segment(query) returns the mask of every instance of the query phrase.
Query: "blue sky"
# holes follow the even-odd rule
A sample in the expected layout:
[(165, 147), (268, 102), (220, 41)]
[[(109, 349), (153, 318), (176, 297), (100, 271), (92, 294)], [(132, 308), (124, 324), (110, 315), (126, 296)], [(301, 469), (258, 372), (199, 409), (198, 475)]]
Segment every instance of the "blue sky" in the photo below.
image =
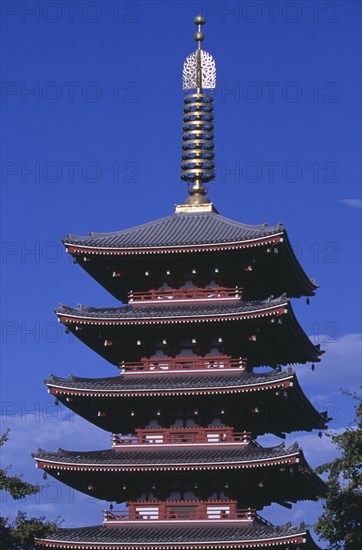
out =
[[(114, 368), (58, 327), (53, 311), (57, 304), (105, 306), (118, 305), (114, 299), (66, 256), (60, 241), (68, 232), (83, 235), (91, 231), (115, 231), (167, 215), (187, 196), (185, 186), (180, 180), (182, 101), (181, 74), (183, 59), (195, 49), (193, 17), (202, 11), (206, 16), (204, 48), (212, 53), (217, 61), (218, 85), (215, 95), (217, 178), (209, 194), (222, 215), (250, 224), (284, 222), (302, 265), (310, 277), (315, 277), (320, 288), (308, 307), (302, 299), (293, 305), (303, 328), (327, 352), (313, 374), (308, 365), (297, 367), (302, 386), (314, 404), (334, 416), (331, 428), (339, 430), (353, 422), (352, 402), (340, 395), (340, 388), (357, 390), (360, 380), (361, 203), (360, 184), (360, 3), (356, 1), (310, 2), (240, 2), (143, 1), (131, 2), (104, 1), (70, 3), (41, 1), (2, 3), (2, 318), (2, 422), (12, 428), (11, 440), (4, 451), (4, 461), (33, 481), (42, 480), (29, 454), (38, 448), (98, 449), (110, 445), (110, 436), (71, 415), (63, 408), (55, 409), (42, 381), (51, 371), (58, 375), (114, 376)], [(68, 526), (100, 523), (102, 505), (54, 483), (38, 499), (31, 497), (22, 506), (34, 514), (63, 515)], [(293, 434), (287, 441), (298, 440), (305, 448), (308, 459), (314, 466), (334, 455), (329, 439), (312, 434)], [(321, 504), (300, 504), (291, 511), (277, 508), (264, 511), (265, 516), (280, 523), (315, 519)], [(4, 512), (12, 516), (18, 505), (3, 499)]]

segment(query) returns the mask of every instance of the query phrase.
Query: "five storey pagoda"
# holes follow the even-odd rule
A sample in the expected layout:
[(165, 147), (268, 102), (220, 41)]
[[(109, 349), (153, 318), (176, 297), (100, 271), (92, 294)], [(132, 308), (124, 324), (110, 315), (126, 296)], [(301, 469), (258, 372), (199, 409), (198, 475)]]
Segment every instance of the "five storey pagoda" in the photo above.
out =
[(289, 298), (313, 295), (316, 288), (295, 257), (284, 226), (250, 226), (222, 217), (208, 198), (206, 184), (214, 179), (213, 90), (217, 82), (214, 58), (201, 48), (203, 16), (196, 17), (198, 49), (186, 59), (183, 71), (184, 105), (181, 179), (188, 183), (189, 197), (170, 216), (115, 233), (91, 233), (86, 238), (69, 235), (64, 244), (73, 259), (122, 303), (114, 309), (59, 306), (57, 313), (60, 322), (89, 347), (121, 370), (118, 376), (97, 379), (51, 376), (46, 382), (49, 393), (71, 410), (113, 435), (110, 450), (82, 452), (59, 449), (54, 453), (39, 449), (35, 457), (37, 466), (64, 483), (96, 498), (119, 504), (119, 512), (110, 507), (104, 514), (103, 526), (61, 529), (48, 538), (36, 540), (39, 548), (116, 549), (129, 550), (277, 548), (317, 549), (304, 525), (274, 526), (260, 517), (259, 511), (274, 502), (288, 508), (299, 500), (315, 500), (326, 492), (323, 482), (311, 471), (298, 444), (263, 448), (256, 437), (268, 433), (282, 438), (294, 431), (326, 428), (327, 416), (318, 412), (304, 394), (290, 365), (318, 361), (322, 351), (311, 343), (294, 316)]

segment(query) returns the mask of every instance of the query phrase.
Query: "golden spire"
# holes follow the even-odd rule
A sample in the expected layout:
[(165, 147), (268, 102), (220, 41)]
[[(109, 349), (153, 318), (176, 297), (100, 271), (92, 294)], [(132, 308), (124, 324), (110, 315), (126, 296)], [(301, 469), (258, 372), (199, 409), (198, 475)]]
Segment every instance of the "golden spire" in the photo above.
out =
[(206, 196), (208, 190), (205, 184), (215, 179), (215, 174), (213, 98), (210, 94), (204, 92), (205, 88), (212, 92), (216, 85), (216, 66), (212, 55), (200, 48), (205, 36), (201, 30), (206, 20), (199, 14), (194, 21), (198, 28), (195, 37), (198, 46), (197, 50), (187, 57), (183, 66), (183, 89), (187, 94), (184, 99), (183, 134), (181, 180), (188, 182), (188, 192), (190, 196), (186, 199), (184, 204), (176, 206), (176, 212), (205, 211), (214, 211), (211, 201)]

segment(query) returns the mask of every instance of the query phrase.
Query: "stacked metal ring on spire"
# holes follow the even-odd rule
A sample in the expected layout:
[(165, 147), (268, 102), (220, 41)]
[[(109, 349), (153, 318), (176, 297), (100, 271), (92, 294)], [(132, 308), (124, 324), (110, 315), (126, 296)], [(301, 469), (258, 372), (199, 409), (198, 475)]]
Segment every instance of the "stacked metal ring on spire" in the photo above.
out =
[(215, 180), (214, 128), (213, 105), (213, 98), (211, 95), (202, 93), (196, 93), (185, 96), (184, 103), (183, 130), (182, 161), (182, 168), (181, 179), (190, 183), (197, 181), (201, 183), (206, 183)]

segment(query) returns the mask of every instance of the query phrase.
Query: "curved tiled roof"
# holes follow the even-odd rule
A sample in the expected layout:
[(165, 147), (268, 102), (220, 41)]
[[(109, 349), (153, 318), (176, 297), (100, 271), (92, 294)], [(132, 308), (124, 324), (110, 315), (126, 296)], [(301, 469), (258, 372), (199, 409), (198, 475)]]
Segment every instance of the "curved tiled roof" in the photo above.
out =
[(112, 449), (96, 451), (69, 451), (61, 449), (51, 452), (39, 449), (35, 458), (44, 461), (49, 461), (59, 464), (64, 464), (113, 466), (122, 468), (133, 467), (148, 467), (157, 466), (164, 467), (197, 465), (238, 464), (271, 460), (292, 456), (296, 457), (302, 455), (298, 445), (294, 444), (287, 449), (283, 443), (277, 446), (269, 448), (263, 448), (253, 442), (244, 447), (237, 449), (194, 449), (190, 448), (186, 449), (134, 450), (118, 452)]
[(274, 526), (263, 520), (258, 516), (253, 522), (239, 525), (193, 526), (133, 525), (115, 527), (105, 526), (94, 526), (79, 528), (60, 529), (46, 539), (38, 540), (41, 545), (57, 543), (61, 549), (71, 542), (79, 544), (78, 548), (90, 548), (86, 544), (92, 543), (92, 548), (102, 548), (101, 544), (117, 544), (111, 548), (142, 548), (151, 545), (163, 550), (169, 550), (171, 544), (177, 548), (185, 548), (186, 544), (199, 543), (197, 548), (210, 548), (210, 544), (219, 543), (227, 546), (229, 542), (235, 549), (235, 543), (250, 543), (254, 541), (270, 541), (274, 548), (279, 542), (285, 547), (285, 542), (293, 543), (295, 538), (299, 538), (299, 545), (305, 538), (309, 548), (314, 549), (318, 548), (312, 541), (304, 524), (293, 528), (290, 523), (282, 526)]
[[(283, 296), (261, 301), (239, 301), (231, 304), (195, 305), (176, 305), (140, 306), (130, 305), (113, 308), (96, 308), (81, 306), (75, 309), (61, 304), (56, 312), (61, 322), (69, 327), (76, 336), (112, 363), (117, 364), (122, 360), (131, 360), (121, 356), (128, 353), (127, 340), (122, 340), (123, 351), (122, 355), (116, 346), (110, 347), (104, 346), (99, 337), (99, 332), (95, 336), (94, 329), (99, 327), (102, 332), (102, 338), (107, 340), (111, 331), (115, 329), (126, 330), (132, 325), (156, 326), (161, 325), (186, 325), (216, 322), (248, 323), (258, 318), (265, 323), (281, 315), (285, 321), (281, 323), (282, 327), (275, 334), (279, 339), (268, 337), (265, 330), (265, 340), (273, 351), (274, 361), (278, 364), (305, 363), (309, 361), (319, 361), (319, 356), (323, 353), (320, 349), (320, 344), (314, 345), (305, 333), (295, 317), (288, 298)], [(258, 350), (254, 348), (250, 366), (268, 365), (267, 348), (263, 347)], [(82, 329), (78, 330), (80, 324)]]
[[(328, 420), (327, 413), (319, 413), (304, 394), (292, 369), (288, 367), (284, 373), (277, 370), (257, 374), (245, 371), (236, 373), (170, 375), (164, 372), (162, 375), (148, 376), (137, 375), (129, 377), (121, 375), (116, 377), (98, 378), (84, 378), (72, 376), (63, 378), (52, 375), (45, 381), (51, 394), (56, 395), (64, 405), (96, 424), (109, 431), (118, 431), (123, 427), (121, 422), (123, 407), (127, 407), (128, 400), (140, 400), (133, 406), (147, 407), (146, 403), (155, 396), (170, 400), (179, 395), (195, 395), (200, 400), (203, 395), (219, 394), (221, 400), (225, 394), (235, 394), (266, 391), (273, 392), (280, 388), (288, 391), (288, 399), (283, 399), (274, 416), (280, 419), (279, 430), (288, 432), (303, 429), (324, 429)], [(95, 401), (109, 399), (109, 407), (106, 417), (95, 417), (91, 410), (85, 405), (85, 400)], [(269, 422), (267, 431), (273, 431)], [(70, 402), (66, 396), (72, 396)], [(102, 401), (101, 409), (106, 404)]]
[(219, 215), (213, 212), (174, 214), (139, 226), (110, 233), (98, 233), (92, 232), (87, 236), (77, 236), (69, 234), (64, 243), (88, 247), (103, 248), (157, 248), (193, 245), (235, 243), (251, 240), (260, 239), (283, 232), (284, 228), (282, 224), (270, 227), (266, 224), (254, 226), (243, 224)]
[(265, 384), (272, 382), (276, 382), (288, 379), (293, 379), (293, 370), (288, 368), (287, 372), (274, 371), (258, 374), (245, 371), (234, 374), (208, 374), (196, 375), (189, 374), (180, 376), (163, 374), (159, 376), (134, 376), (130, 377), (119, 375), (115, 377), (99, 378), (86, 378), (71, 376), (67, 378), (63, 378), (51, 375), (49, 379), (44, 382), (48, 385), (66, 388), (115, 392), (145, 390), (151, 391), (156, 390), (162, 390), (183, 389), (187, 390), (205, 388), (219, 388), (226, 389), (232, 387), (238, 387)]
[(192, 317), (199, 317), (251, 313), (288, 305), (289, 301), (285, 294), (280, 297), (273, 298), (263, 301), (240, 301), (230, 304), (219, 304), (221, 303), (202, 305), (163, 305), (142, 307), (129, 305), (113, 308), (97, 308), (80, 305), (78, 308), (72, 308), (61, 304), (56, 311), (58, 315), (62, 314), (85, 318), (114, 319), (120, 320), (135, 319), (149, 319), (183, 317), (187, 318)]

